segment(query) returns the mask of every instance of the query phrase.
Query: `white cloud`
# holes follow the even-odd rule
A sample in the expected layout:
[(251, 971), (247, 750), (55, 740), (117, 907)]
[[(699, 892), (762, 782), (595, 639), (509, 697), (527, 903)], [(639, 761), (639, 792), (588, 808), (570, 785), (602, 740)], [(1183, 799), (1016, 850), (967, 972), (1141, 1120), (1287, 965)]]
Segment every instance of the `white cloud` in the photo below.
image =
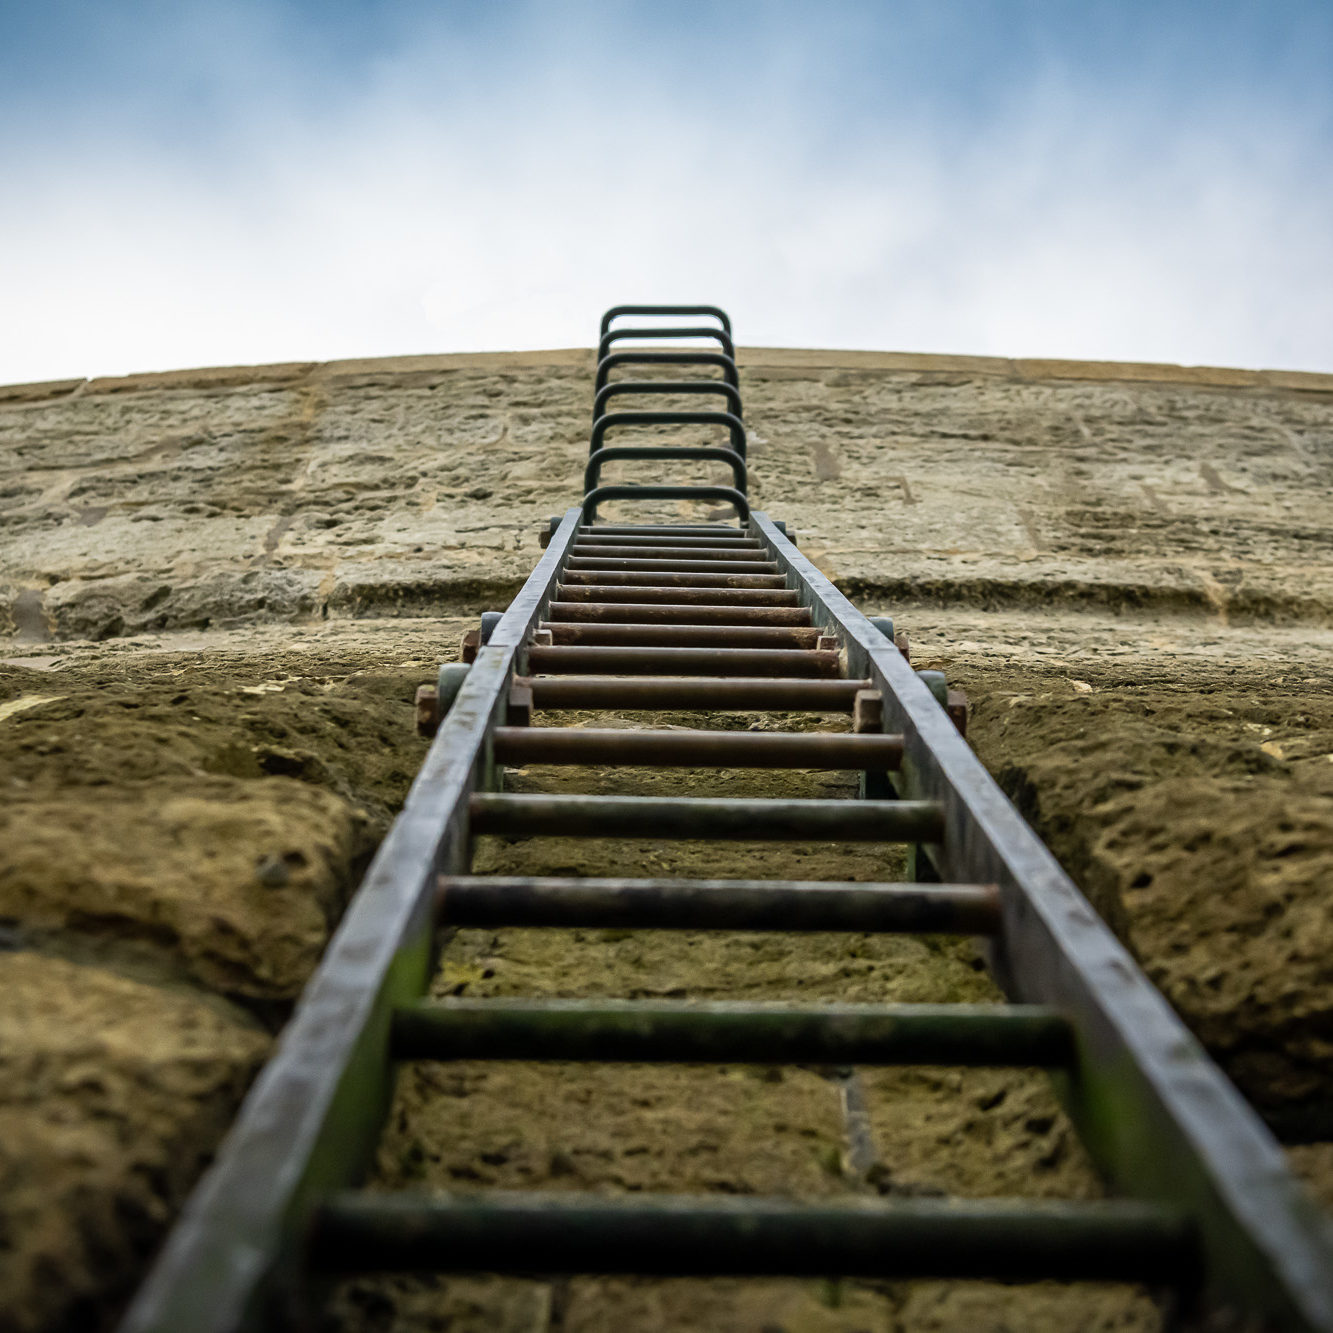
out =
[[(222, 155), (190, 163), (163, 148), (41, 145), (9, 158), (0, 215), (0, 381), (238, 362), (589, 344), (601, 309), (620, 300), (711, 300), (730, 307), (741, 342), (1300, 367), (1333, 371), (1333, 199), (1327, 147), (1312, 128), (1210, 119), (1180, 128), (1153, 124), (1130, 104), (1093, 103), (1058, 79), (1013, 97), (1009, 112), (960, 148), (929, 115), (888, 123), (829, 124), (824, 109), (793, 100), (697, 105), (650, 81), (637, 107), (605, 98), (560, 52), (546, 68), (492, 86), (426, 40), (409, 54), (376, 62), (373, 78), (334, 114), (269, 99), (269, 115), (237, 114)], [(822, 166), (818, 148), (833, 136), (843, 150)], [(285, 62), (272, 54), (265, 78), (280, 82)]]

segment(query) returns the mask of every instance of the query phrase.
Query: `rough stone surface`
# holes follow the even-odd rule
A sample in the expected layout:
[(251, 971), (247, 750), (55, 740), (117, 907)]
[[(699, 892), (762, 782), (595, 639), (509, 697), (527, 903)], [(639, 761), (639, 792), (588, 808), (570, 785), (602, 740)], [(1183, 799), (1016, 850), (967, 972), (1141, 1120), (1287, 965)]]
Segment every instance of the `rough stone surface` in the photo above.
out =
[[(1325, 885), (1333, 852), (1333, 697), (1327, 676), (1298, 668), (1284, 676), (1233, 666), (1224, 673), (1183, 667), (1171, 681), (1144, 680), (1141, 670), (1093, 660), (1077, 670), (1021, 670), (969, 662), (950, 671), (976, 699), (974, 735), (980, 754), (1093, 902), (1138, 954), (1147, 971), (1251, 1100), (1288, 1136), (1333, 1138), (1333, 967), (1333, 921)], [(931, 661), (947, 668), (955, 654), (947, 649)]]
[(226, 1127), (246, 1087), (320, 954), (375, 841), (400, 803), (423, 748), (411, 733), (411, 694), (421, 667), (382, 670), (375, 651), (293, 653), (291, 642), (237, 656), (219, 636), (211, 652), (147, 653), (133, 641), (75, 647), (68, 659), (26, 657), (0, 671), (0, 1089), (0, 1330), (107, 1329)]
[[(411, 697), (482, 609), (504, 606), (537, 557), (537, 526), (577, 498), (586, 450), (592, 363), (579, 351), (210, 370), (0, 389), (0, 783), (6, 793), (0, 875), (0, 1025), (14, 1130), (0, 1141), (0, 1303), (22, 1312), (18, 1329), (106, 1327), (232, 1111), (420, 761)], [(911, 634), (914, 666), (940, 666), (973, 697), (972, 737), (982, 757), (1252, 1101), (1289, 1140), (1295, 1166), (1333, 1203), (1333, 1141), (1327, 867), (1333, 846), (1333, 508), (1333, 380), (1274, 372), (741, 349), (756, 503), (794, 523), (804, 549), (870, 613), (889, 613)], [(377, 1184), (802, 1192), (1093, 1194), (1100, 1186), (1041, 1079), (999, 1072), (888, 1071), (858, 1075), (868, 1139), (850, 1142), (843, 1086), (816, 1070), (563, 1070), (462, 1066), (406, 1073), (381, 1154)], [(1134, 1289), (847, 1283), (429, 1282), (349, 1282), (334, 1305), (344, 1329), (1045, 1329), (1158, 1327), (1160, 1312)], [(969, 949), (942, 941), (463, 931), (447, 943), (439, 992), (950, 1000), (994, 996)], [(755, 873), (767, 849), (487, 843), (483, 864), (646, 873)], [(758, 791), (754, 774), (617, 775), (617, 789)], [(894, 873), (895, 854), (861, 847), (836, 872), (866, 878)], [(771, 873), (834, 873), (819, 849), (787, 847)], [(839, 791), (837, 777), (787, 775), (792, 795)], [(534, 790), (570, 777), (536, 767), (514, 778)], [(736, 725), (804, 726), (803, 719), (738, 717)]]
[[(587, 439), (590, 364), (585, 353), (523, 358), (449, 358), (174, 374), (92, 382), (77, 393), (6, 402), (0, 415), (1, 601), (18, 633), (30, 640), (92, 638), (253, 621), (423, 612), (509, 597), (533, 562), (536, 522), (577, 498)], [(1328, 565), (1333, 379), (1304, 390), (1270, 388), (1257, 373), (1146, 367), (1021, 364), (966, 358), (872, 356), (757, 352), (742, 356), (756, 503), (793, 515), (811, 550), (849, 592), (948, 604), (1193, 611), (1235, 624), (1333, 624), (1333, 578)]]
[(266, 1033), (248, 1016), (197, 994), (138, 982), (108, 971), (30, 952), (0, 954), (0, 1240), (0, 1285), (4, 1308), (0, 1325), (9, 1330), (97, 1328), (105, 1323), (107, 1309), (128, 1294), (160, 1234), (215, 1145), (269, 1045)]

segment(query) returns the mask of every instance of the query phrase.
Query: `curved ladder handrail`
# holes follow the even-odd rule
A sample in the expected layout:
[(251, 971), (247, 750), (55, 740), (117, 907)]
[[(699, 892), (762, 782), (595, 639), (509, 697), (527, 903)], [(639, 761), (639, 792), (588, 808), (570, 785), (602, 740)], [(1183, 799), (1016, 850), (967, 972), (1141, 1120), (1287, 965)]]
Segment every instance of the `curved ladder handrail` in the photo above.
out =
[(748, 489), (748, 479), (745, 461), (730, 447), (662, 446), (604, 446), (593, 453), (585, 469), (584, 480), (585, 495), (598, 485), (602, 466), (607, 462), (633, 459), (665, 461), (679, 459), (723, 462), (732, 469), (736, 487), (743, 495)]
[(712, 352), (699, 349), (677, 351), (628, 351), (610, 352), (599, 359), (596, 372), (595, 391), (600, 391), (607, 383), (610, 370), (619, 365), (654, 365), (661, 364), (684, 365), (716, 365), (723, 369), (722, 381), (739, 389), (738, 374), (734, 358), (719, 352)]
[(722, 330), (710, 327), (691, 327), (659, 326), (659, 327), (627, 328), (610, 331), (600, 339), (598, 353), (599, 360), (609, 354), (612, 343), (624, 339), (642, 339), (663, 340), (677, 338), (712, 339), (718, 342), (723, 353), (734, 360), (735, 352), (731, 337)]
[(584, 522), (594, 523), (598, 505), (606, 501), (618, 499), (643, 500), (672, 499), (716, 499), (731, 504), (742, 520), (748, 520), (750, 510), (746, 497), (733, 488), (721, 486), (659, 485), (639, 486), (627, 485), (600, 486), (585, 494), (582, 504)]
[(724, 396), (728, 403), (728, 410), (738, 417), (743, 413), (739, 391), (724, 380), (707, 379), (683, 381), (635, 381), (627, 380), (607, 383), (595, 396), (593, 414), (594, 421), (604, 414), (606, 404), (612, 397), (622, 394), (713, 394)]
[(715, 412), (664, 411), (660, 412), (625, 412), (603, 413), (593, 424), (590, 439), (590, 456), (602, 448), (605, 435), (610, 428), (658, 425), (724, 425), (730, 430), (731, 446), (742, 459), (747, 455), (747, 440), (744, 425), (739, 417), (729, 412)]
[(730, 319), (724, 310), (714, 305), (618, 305), (610, 308), (603, 314), (599, 330), (599, 339), (607, 334), (613, 321), (620, 316), (710, 316), (718, 319), (724, 332), (730, 335), (732, 330)]

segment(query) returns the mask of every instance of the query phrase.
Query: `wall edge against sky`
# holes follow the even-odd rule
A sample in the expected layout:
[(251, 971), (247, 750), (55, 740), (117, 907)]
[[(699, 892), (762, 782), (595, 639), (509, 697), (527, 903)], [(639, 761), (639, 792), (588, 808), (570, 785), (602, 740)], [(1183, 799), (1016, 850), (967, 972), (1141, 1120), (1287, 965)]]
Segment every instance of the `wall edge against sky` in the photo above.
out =
[[(1214, 388), (1288, 390), (1333, 394), (1333, 373), (1128, 362), (978, 356), (884, 351), (739, 347), (736, 355), (743, 369), (872, 370), (904, 372), (984, 375), (1024, 382), (1074, 381), (1172, 384)], [(582, 347), (511, 352), (452, 353), (194, 368), (85, 379), (74, 378), (0, 386), (0, 404), (40, 401), (76, 396), (177, 389), (221, 389), (254, 383), (275, 384), (323, 380), (343, 381), (365, 377), (402, 376), (448, 370), (494, 371), (543, 366), (593, 367), (593, 351)]]

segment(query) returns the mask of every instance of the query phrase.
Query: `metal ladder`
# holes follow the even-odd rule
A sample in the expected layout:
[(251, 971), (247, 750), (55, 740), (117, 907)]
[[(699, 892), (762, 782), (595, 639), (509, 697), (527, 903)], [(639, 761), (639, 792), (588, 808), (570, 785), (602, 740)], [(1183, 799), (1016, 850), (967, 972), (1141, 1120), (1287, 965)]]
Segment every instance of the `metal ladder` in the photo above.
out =
[[(886, 624), (867, 621), (798, 550), (782, 525), (748, 508), (744, 426), (729, 319), (715, 307), (617, 307), (603, 317), (584, 501), (550, 523), (544, 554), (507, 612), (487, 615), (418, 703), (420, 726), (437, 733), (420, 774), (280, 1042), (124, 1321), (128, 1333), (290, 1328), (321, 1281), (368, 1270), (1121, 1280), (1172, 1286), (1192, 1305), (1283, 1328), (1333, 1330), (1333, 1239), (1328, 1221), (1289, 1174), (1279, 1148), (996, 786), (965, 742), (941, 680), (914, 672)], [(1034, 1066), (1050, 1069), (1081, 1138), (1117, 1196), (1099, 1201), (899, 1199), (820, 1202), (705, 1196), (607, 1197), (572, 1194), (388, 1195), (355, 1191), (381, 1131), (396, 1061), (458, 1059)], [(995, 1005), (799, 1005), (611, 1001), (423, 1000), (435, 965), (434, 933), (441, 925), (945, 933), (984, 937), (991, 970), (1011, 1001)], [(471, 840), (487, 834), (605, 838), (902, 841), (916, 848), (914, 883), (474, 876)], [(529, 764), (834, 768), (864, 773), (860, 800), (809, 800), (517, 794), (502, 791), (502, 766)], [(549, 709), (663, 709), (844, 711), (853, 729), (843, 733), (557, 728), (534, 724)], [(678, 458), (726, 464), (733, 486), (602, 485), (604, 463)], [(606, 501), (685, 499), (729, 503), (736, 523), (598, 523)], [(609, 431), (661, 424), (726, 427), (727, 446), (607, 445)], [(615, 397), (718, 394), (724, 412), (610, 412)], [(722, 375), (688, 380), (610, 380), (615, 367), (695, 364)], [(705, 335), (718, 351), (613, 351), (619, 339)], [(716, 327), (615, 328), (624, 315), (712, 318)]]

